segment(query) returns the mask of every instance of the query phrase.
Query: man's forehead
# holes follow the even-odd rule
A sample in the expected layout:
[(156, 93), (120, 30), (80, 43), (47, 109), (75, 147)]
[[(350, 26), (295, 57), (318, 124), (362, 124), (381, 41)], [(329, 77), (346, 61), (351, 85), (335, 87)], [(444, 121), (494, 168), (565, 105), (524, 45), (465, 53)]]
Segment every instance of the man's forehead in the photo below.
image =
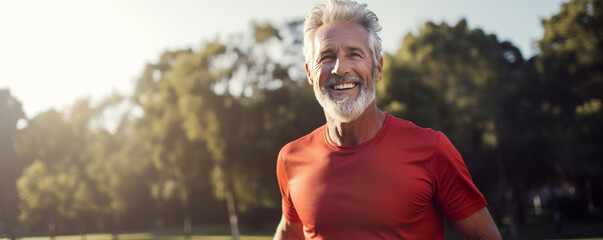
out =
[(318, 48), (323, 48), (333, 44), (338, 44), (345, 43), (349, 44), (360, 45), (358, 47), (364, 46), (368, 46), (369, 38), (369, 34), (367, 30), (361, 25), (357, 23), (345, 22), (340, 23), (324, 25), (317, 29), (315, 36), (315, 43)]

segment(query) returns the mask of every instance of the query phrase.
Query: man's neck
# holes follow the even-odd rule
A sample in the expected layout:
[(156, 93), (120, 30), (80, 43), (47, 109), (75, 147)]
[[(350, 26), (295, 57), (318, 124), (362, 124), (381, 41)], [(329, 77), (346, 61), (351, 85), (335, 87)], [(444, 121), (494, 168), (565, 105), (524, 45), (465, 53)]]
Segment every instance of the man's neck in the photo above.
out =
[(363, 114), (353, 121), (346, 123), (338, 122), (330, 118), (328, 115), (326, 116), (327, 122), (328, 135), (333, 142), (341, 146), (354, 146), (368, 141), (374, 137), (379, 131), (383, 125), (386, 115), (385, 113), (378, 109), (374, 103), (368, 107)]

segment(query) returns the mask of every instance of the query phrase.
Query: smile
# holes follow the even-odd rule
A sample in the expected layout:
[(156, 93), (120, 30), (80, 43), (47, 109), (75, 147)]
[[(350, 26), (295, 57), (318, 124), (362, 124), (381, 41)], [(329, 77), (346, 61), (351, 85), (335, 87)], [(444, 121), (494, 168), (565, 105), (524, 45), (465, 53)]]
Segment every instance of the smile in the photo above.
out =
[(343, 83), (332, 85), (331, 87), (336, 90), (342, 90), (354, 88), (357, 84), (358, 83), (346, 82), (348, 83)]

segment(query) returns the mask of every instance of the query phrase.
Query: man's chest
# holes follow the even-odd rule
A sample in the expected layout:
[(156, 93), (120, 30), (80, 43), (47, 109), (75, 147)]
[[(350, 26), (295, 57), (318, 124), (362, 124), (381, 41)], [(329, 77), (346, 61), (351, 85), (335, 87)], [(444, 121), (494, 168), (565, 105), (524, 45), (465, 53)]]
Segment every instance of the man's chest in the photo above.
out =
[(290, 180), (290, 190), (292, 201), (304, 225), (311, 228), (332, 227), (333, 223), (347, 226), (368, 227), (372, 225), (393, 227), (409, 224), (418, 220), (417, 216), (426, 213), (432, 214), (434, 210), (433, 198), (435, 190), (431, 170), (430, 154), (419, 154), (398, 149), (376, 149), (372, 151), (350, 152), (333, 152), (319, 153), (312, 156), (317, 159), (306, 159), (295, 166), (295, 175)]

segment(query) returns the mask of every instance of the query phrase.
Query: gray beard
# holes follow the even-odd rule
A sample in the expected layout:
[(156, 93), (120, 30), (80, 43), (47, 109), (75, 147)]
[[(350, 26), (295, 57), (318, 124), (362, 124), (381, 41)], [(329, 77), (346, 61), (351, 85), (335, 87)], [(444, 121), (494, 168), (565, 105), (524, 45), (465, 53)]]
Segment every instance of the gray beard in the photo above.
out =
[[(327, 81), (320, 87), (320, 91), (315, 91), (315, 95), (318, 101), (323, 108), (327, 116), (338, 122), (351, 122), (359, 117), (375, 99), (375, 83), (373, 78), (368, 87), (360, 78), (352, 76), (344, 77), (333, 75), (327, 79)], [(351, 99), (348, 95), (338, 96), (330, 96), (327, 90), (327, 87), (335, 83), (345, 82), (350, 81), (358, 82), (359, 92), (356, 99)]]

